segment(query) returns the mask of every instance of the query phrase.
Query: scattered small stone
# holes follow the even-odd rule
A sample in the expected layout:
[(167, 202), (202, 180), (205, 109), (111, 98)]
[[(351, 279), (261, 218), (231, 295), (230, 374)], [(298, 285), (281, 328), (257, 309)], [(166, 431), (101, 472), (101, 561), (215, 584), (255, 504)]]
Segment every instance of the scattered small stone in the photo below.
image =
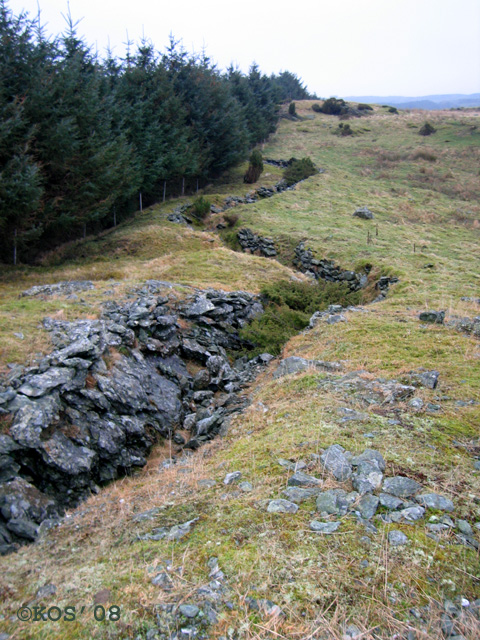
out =
[(242, 473), (239, 471), (235, 471), (225, 475), (224, 481), (223, 481), (225, 485), (229, 485), (235, 482), (242, 477)]
[(181, 614), (188, 618), (195, 618), (198, 614), (200, 610), (198, 606), (195, 605), (183, 604), (179, 606), (179, 610)]
[(473, 530), (471, 526), (466, 520), (458, 519), (456, 521), (456, 526), (457, 530), (464, 534), (468, 536), (473, 534)]
[(372, 212), (365, 206), (364, 206), (355, 210), (353, 214), (354, 217), (356, 217), (367, 220), (373, 219), (374, 216)]
[(312, 520), (310, 524), (310, 529), (317, 533), (327, 534), (331, 534), (335, 532), (339, 527), (341, 523), (339, 521), (335, 522), (321, 522), (316, 520)]
[(198, 486), (204, 488), (211, 488), (215, 486), (216, 485), (216, 481), (213, 479), (203, 479), (198, 481)]
[(402, 531), (398, 530), (391, 530), (388, 534), (388, 541), (391, 546), (397, 546), (404, 545), (408, 542), (408, 538)]
[(36, 594), (36, 598), (39, 600), (56, 594), (57, 590), (56, 586), (50, 583), (45, 585), (38, 590)]
[(413, 409), (416, 411), (419, 411), (423, 409), (424, 403), (422, 399), (420, 398), (414, 398), (409, 401), (408, 405)]
[(238, 487), (244, 492), (249, 492), (253, 490), (253, 486), (250, 482), (246, 481), (239, 483)]
[(278, 464), (287, 469), (294, 472), (299, 471), (306, 468), (308, 466), (307, 465), (304, 461), (300, 460), (296, 462), (293, 462), (289, 460), (281, 459), (282, 458), (278, 459)]
[(153, 585), (161, 587), (165, 591), (172, 589), (173, 583), (170, 577), (167, 572), (163, 571), (155, 576), (151, 581)]
[(268, 513), (296, 513), (298, 510), (298, 505), (294, 503), (287, 500), (281, 499), (277, 499), (269, 502), (267, 509)]

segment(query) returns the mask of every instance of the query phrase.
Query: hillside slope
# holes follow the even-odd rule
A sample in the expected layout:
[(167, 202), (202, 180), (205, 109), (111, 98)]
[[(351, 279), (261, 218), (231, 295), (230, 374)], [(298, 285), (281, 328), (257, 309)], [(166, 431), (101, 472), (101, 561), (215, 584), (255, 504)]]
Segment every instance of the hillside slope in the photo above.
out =
[[(248, 389), (250, 406), (232, 420), (228, 433), (192, 454), (182, 453), (170, 440), (157, 447), (143, 471), (110, 484), (73, 511), (38, 542), (0, 560), (0, 590), (3, 602), (0, 627), (6, 638), (259, 638), (318, 639), (479, 637), (480, 451), (480, 326), (473, 319), (480, 314), (480, 113), (435, 111), (428, 120), (438, 131), (427, 138), (418, 134), (425, 117), (417, 113), (395, 115), (378, 106), (371, 115), (348, 121), (355, 135), (341, 136), (338, 118), (312, 112), (312, 101), (296, 102), (299, 120), (284, 119), (261, 151), (266, 158), (310, 157), (324, 171), (286, 191), (249, 204), (241, 203), (225, 212), (239, 217), (233, 228), (217, 230), (226, 213), (215, 213), (194, 228), (169, 222), (167, 216), (187, 198), (149, 208), (130, 222), (98, 237), (66, 246), (45, 258), (41, 267), (5, 269), (0, 279), (1, 364), (21, 362), (52, 349), (38, 322), (45, 314), (64, 319), (96, 317), (105, 301), (122, 298), (147, 279), (175, 282), (175, 295), (184, 296), (193, 287), (258, 292), (268, 282), (304, 277), (291, 265), (295, 249), (302, 240), (321, 259), (332, 259), (344, 269), (359, 271), (368, 266), (372, 283), (382, 276), (398, 277), (383, 301), (321, 316), (315, 325), (287, 342), (283, 352)], [(64, 295), (18, 298), (22, 291), (33, 285), (90, 279), (95, 287), (72, 298)], [(221, 210), (227, 196), (244, 196), (249, 188), (242, 183), (243, 165), (206, 189), (204, 194)], [(235, 236), (244, 227), (275, 240), (276, 260), (240, 252)], [(61, 620), (23, 621), (15, 614), (21, 607), (60, 607)], [(283, 172), (267, 164), (256, 188), (276, 184)], [(425, 310), (445, 310), (445, 324), (418, 320)], [(362, 205), (374, 213), (372, 221), (351, 216)], [(370, 478), (376, 489), (362, 495), (361, 484)], [(76, 606), (75, 620), (64, 619), (65, 607)], [(280, 360), (294, 356), (310, 361), (291, 361), (278, 370)], [(104, 608), (112, 620), (95, 620), (102, 612)]]

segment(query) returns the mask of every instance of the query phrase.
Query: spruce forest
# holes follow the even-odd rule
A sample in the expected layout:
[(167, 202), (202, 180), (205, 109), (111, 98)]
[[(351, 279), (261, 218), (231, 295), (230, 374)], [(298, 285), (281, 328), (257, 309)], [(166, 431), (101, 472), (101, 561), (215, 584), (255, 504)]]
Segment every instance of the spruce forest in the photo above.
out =
[(190, 54), (172, 37), (164, 53), (158, 53), (146, 38), (134, 49), (131, 44), (124, 59), (116, 59), (110, 51), (103, 59), (77, 34), (75, 22), (68, 16), (64, 34), (53, 39), (47, 37), (40, 21), (25, 14), (15, 16), (3, 0), (0, 8), (0, 260), (7, 263), (32, 262), (40, 253), (66, 241), (101, 231), (116, 224), (139, 208), (139, 200), (144, 207), (171, 196), (194, 192), (222, 172), (245, 158), (248, 150), (276, 129), (279, 102), (310, 97), (299, 78), (287, 71), (268, 77), (253, 63), (247, 75), (232, 67), (222, 73), (205, 54)]

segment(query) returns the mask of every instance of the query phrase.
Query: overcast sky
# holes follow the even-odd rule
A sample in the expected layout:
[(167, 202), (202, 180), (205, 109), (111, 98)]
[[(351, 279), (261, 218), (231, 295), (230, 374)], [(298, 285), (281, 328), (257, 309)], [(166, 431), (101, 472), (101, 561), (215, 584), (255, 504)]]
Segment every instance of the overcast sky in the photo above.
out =
[[(252, 61), (256, 61), (265, 74), (287, 69), (301, 77), (311, 91), (322, 97), (349, 95), (392, 95), (415, 96), (432, 94), (480, 92), (480, 0), (304, 0), (300, 2), (292, 0), (163, 0), (69, 0), (73, 20), (81, 20), (77, 32), (102, 53), (109, 43), (118, 57), (124, 56), (126, 39), (137, 41), (144, 33), (160, 51), (167, 46), (170, 32), (181, 41), (188, 51), (205, 49), (210, 58), (222, 69), (232, 62), (246, 72)], [(68, 12), (67, 0), (38, 0), (47, 33), (58, 34), (64, 30), (65, 22), (62, 15)], [(37, 0), (7, 0), (9, 8), (17, 15), (24, 8), (32, 17), (37, 14)]]

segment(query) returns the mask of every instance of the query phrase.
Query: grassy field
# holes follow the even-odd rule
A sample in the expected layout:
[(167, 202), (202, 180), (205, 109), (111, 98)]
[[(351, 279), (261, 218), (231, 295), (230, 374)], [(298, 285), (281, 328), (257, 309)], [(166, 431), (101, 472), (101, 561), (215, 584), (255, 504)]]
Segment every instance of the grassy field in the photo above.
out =
[[(280, 497), (289, 476), (277, 458), (309, 461), (312, 474), (323, 475), (314, 456), (335, 442), (356, 453), (370, 446), (381, 451), (387, 463), (387, 475), (403, 474), (454, 500), (454, 517), (480, 523), (480, 471), (475, 471), (473, 453), (479, 454), (480, 341), (446, 326), (419, 324), (418, 313), (426, 309), (445, 309), (448, 316), (479, 316), (479, 305), (460, 298), (480, 296), (480, 111), (434, 112), (427, 119), (438, 131), (426, 139), (417, 133), (427, 118), (423, 112), (390, 113), (379, 106), (367, 117), (348, 121), (356, 135), (338, 137), (338, 118), (312, 112), (310, 101), (296, 103), (299, 121), (284, 120), (262, 150), (265, 158), (311, 157), (325, 171), (274, 197), (234, 208), (240, 226), (273, 237), (279, 250), (278, 262), (228, 249), (215, 227), (224, 217), (219, 213), (192, 229), (167, 222), (166, 215), (189, 198), (155, 206), (108, 233), (60, 248), (36, 267), (5, 268), (0, 278), (0, 356), (2, 364), (24, 361), (50, 348), (38, 321), (47, 314), (68, 318), (96, 315), (105, 299), (122, 295), (149, 277), (176, 282), (179, 296), (189, 287), (258, 290), (266, 283), (298, 276), (290, 265), (294, 248), (301, 239), (321, 257), (333, 259), (345, 269), (371, 264), (376, 275), (396, 275), (400, 279), (382, 303), (366, 306), (367, 313), (348, 313), (347, 323), (321, 324), (287, 342), (283, 354), (343, 362), (344, 372), (363, 370), (366, 378), (397, 379), (422, 367), (440, 371), (439, 388), (418, 391), (424, 402), (440, 405), (439, 411), (415, 413), (404, 403), (371, 411), (354, 393), (350, 398), (323, 384), (323, 374), (311, 371), (274, 380), (275, 361), (248, 391), (252, 402), (247, 411), (235, 418), (228, 434), (175, 466), (159, 472), (159, 464), (172, 453), (170, 443), (158, 447), (140, 474), (115, 482), (92, 497), (38, 543), (0, 560), (1, 627), (14, 639), (143, 638), (155, 624), (156, 606), (194, 602), (195, 591), (210, 580), (207, 560), (214, 556), (225, 575), (229, 601), (208, 633), (208, 638), (341, 640), (349, 623), (355, 624), (366, 638), (404, 638), (409, 630), (422, 629), (411, 638), (437, 639), (445, 600), (480, 598), (480, 564), (478, 551), (449, 539), (450, 544), (427, 537), (426, 521), (415, 526), (394, 525), (409, 537), (408, 545), (394, 548), (386, 540), (393, 525), (375, 522), (379, 532), (372, 536), (352, 518), (345, 518), (337, 534), (321, 537), (308, 529), (316, 503), (307, 500), (295, 515), (266, 513), (265, 500)], [(40, 586), (55, 584), (57, 591), (44, 604), (87, 606), (87, 614), (76, 622), (20, 622), (14, 614), (20, 606), (31, 605)], [(62, 297), (42, 299), (19, 297), (21, 291), (35, 284), (91, 278), (96, 287), (72, 301)], [(211, 201), (219, 206), (228, 194), (244, 195), (250, 188), (242, 183), (245, 164), (205, 190)], [(178, 542), (137, 539), (153, 528), (181, 523), (199, 517), (190, 535)], [(121, 606), (120, 622), (95, 622), (91, 607), (102, 595), (107, 606)], [(274, 617), (249, 609), (247, 597), (271, 599), (284, 613)], [(226, 473), (239, 470), (254, 489), (246, 493), (222, 484)], [(168, 563), (173, 588), (166, 592), (150, 583), (153, 576)], [(343, 406), (366, 413), (365, 421), (340, 422), (338, 412)], [(272, 185), (281, 177), (281, 171), (267, 165), (258, 185)], [(468, 640), (478, 639), (480, 628), (471, 621), (458, 630)], [(369, 221), (351, 217), (357, 207), (367, 205), (376, 217)], [(135, 522), (134, 514), (158, 507), (154, 520)], [(415, 614), (427, 605), (426, 622), (420, 625)], [(201, 484), (206, 478), (217, 481), (212, 487)], [(324, 488), (337, 485), (328, 477)]]

